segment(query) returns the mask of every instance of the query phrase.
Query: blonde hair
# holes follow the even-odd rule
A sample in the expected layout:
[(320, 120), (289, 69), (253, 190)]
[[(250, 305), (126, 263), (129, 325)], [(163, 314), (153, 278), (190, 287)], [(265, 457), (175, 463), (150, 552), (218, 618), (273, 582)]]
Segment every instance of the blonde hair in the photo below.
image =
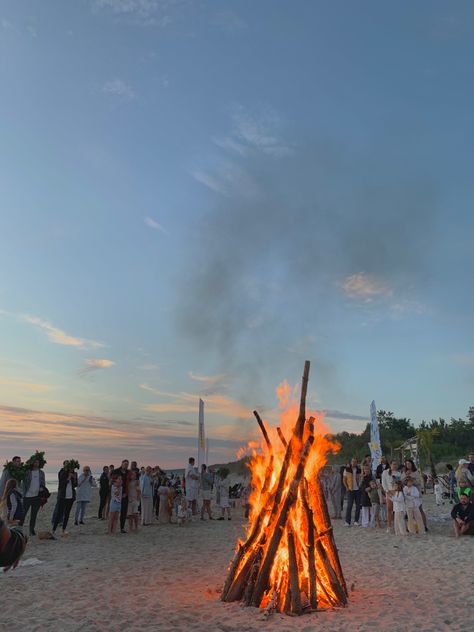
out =
[(14, 479), (9, 479), (6, 484), (4, 490), (2, 497), (0, 499), (0, 511), (3, 511), (7, 504), (7, 500), (9, 495), (13, 489), (15, 489), (17, 485), (17, 481)]

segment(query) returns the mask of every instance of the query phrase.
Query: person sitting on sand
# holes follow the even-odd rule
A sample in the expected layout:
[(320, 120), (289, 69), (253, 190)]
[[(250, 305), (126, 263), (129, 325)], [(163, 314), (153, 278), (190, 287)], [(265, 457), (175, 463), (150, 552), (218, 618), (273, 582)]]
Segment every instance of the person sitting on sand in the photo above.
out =
[(218, 473), (217, 483), (216, 485), (219, 498), (218, 504), (221, 509), (221, 517), (218, 518), (218, 520), (225, 520), (225, 513), (227, 512), (228, 520), (231, 520), (231, 513), (229, 495), (229, 481), (228, 477), (229, 471), (227, 468), (222, 468)]
[[(20, 528), (14, 527), (8, 527), (0, 517), (0, 567), (3, 567), (4, 572), (16, 568), (26, 548), (27, 542), (27, 538)], [(2, 590), (6, 592), (6, 588)]]
[(460, 493), (460, 502), (454, 506), (451, 512), (451, 516), (453, 519), (453, 524), (456, 537), (463, 535), (474, 535), (474, 506), (470, 501), (470, 497), (464, 493)]
[(108, 521), (108, 535), (115, 535), (121, 512), (122, 502), (122, 476), (113, 476), (111, 487), (111, 494)]

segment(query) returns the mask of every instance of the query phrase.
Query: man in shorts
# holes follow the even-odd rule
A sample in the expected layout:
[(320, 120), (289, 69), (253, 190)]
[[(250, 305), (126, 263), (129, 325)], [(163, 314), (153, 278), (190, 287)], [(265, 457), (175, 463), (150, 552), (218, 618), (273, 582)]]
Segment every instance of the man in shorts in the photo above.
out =
[(197, 515), (197, 502), (199, 487), (200, 476), (196, 467), (195, 466), (195, 459), (190, 456), (186, 469), (185, 476), (186, 500), (189, 508), (190, 507), (192, 511), (192, 515)]

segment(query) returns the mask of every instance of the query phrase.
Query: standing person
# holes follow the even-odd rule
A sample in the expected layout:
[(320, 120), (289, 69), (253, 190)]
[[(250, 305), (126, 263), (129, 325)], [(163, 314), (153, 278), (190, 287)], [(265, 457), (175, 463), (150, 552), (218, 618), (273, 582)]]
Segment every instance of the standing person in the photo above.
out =
[(413, 478), (413, 483), (418, 489), (420, 493), (420, 499), (419, 510), (423, 519), (424, 528), (426, 532), (428, 531), (427, 520), (426, 515), (423, 509), (422, 500), (422, 495), (425, 490), (425, 481), (423, 476), (421, 472), (417, 469), (413, 460), (411, 459), (405, 459), (403, 472), (401, 474), (401, 480), (403, 484), (406, 478)]
[(151, 524), (153, 520), (153, 491), (152, 470), (151, 466), (146, 466), (145, 473), (140, 479), (141, 507), (141, 522), (144, 527)]
[[(17, 481), (20, 479), (15, 476), (15, 471), (18, 471), (18, 475), (19, 475), (21, 464), (21, 456), (14, 456), (11, 461), (11, 467), (13, 474), (7, 469), (7, 466), (5, 466), (0, 479), (0, 497), (3, 496), (4, 490), (6, 485), (9, 480), (13, 479)], [(19, 484), (17, 483), (18, 488), (20, 488)]]
[(122, 493), (122, 480), (121, 476), (114, 476), (111, 482), (110, 495), (110, 504), (108, 518), (108, 535), (115, 535), (117, 524), (119, 521), (119, 517), (121, 513)]
[[(56, 501), (51, 518), (51, 523), (54, 527), (54, 523), (56, 519), (59, 506), (59, 494), (57, 494)], [(61, 475), (69, 461), (65, 460), (62, 467), (58, 472), (58, 489), (59, 487), (59, 483), (61, 476)], [(58, 523), (62, 523), (62, 516), (61, 514), (58, 518)]]
[(446, 468), (448, 472), (449, 499), (450, 504), (453, 504), (454, 502), (456, 491), (456, 479), (454, 469), (451, 464), (446, 464)]
[(29, 524), (29, 532), (31, 536), (36, 535), (35, 529), (37, 516), (40, 506), (40, 491), (46, 488), (44, 471), (40, 467), (40, 462), (37, 458), (33, 463), (31, 468), (27, 473), (23, 483), (23, 518), (19, 525), (22, 526), (29, 510), (31, 507), (31, 512)]
[(97, 487), (97, 483), (93, 477), (89, 466), (84, 466), (83, 473), (79, 476), (76, 493), (75, 525), (81, 524), (81, 525), (85, 524), (84, 520), (86, 508), (91, 499), (92, 487)]
[(338, 466), (334, 465), (330, 474), (327, 482), (329, 494), (333, 510), (333, 519), (341, 519), (341, 481), (340, 474)]
[(128, 487), (130, 471), (128, 468), (129, 466), (129, 461), (125, 458), (120, 465), (122, 466), (114, 471), (114, 475), (122, 477), (122, 500), (121, 504), (120, 525), (120, 530), (122, 534), (126, 533), (125, 526), (127, 518), (128, 510)]
[(351, 467), (349, 463), (345, 464), (347, 465), (342, 465), (339, 469), (340, 476), (341, 494), (341, 503), (340, 507), (341, 511), (341, 516), (342, 514), (344, 501), (346, 497), (346, 490), (347, 492), (344, 482), (344, 474), (346, 470), (347, 467)]
[(442, 487), (438, 478), (433, 479), (433, 485), (436, 503), (437, 506), (445, 505), (444, 504)]
[(99, 482), (99, 499), (100, 497), (98, 512), (98, 519), (101, 520), (105, 519), (105, 510), (109, 497), (110, 493), (109, 476), (109, 470), (108, 466), (104, 466), (103, 471), (100, 477)]
[(202, 464), (201, 469), (201, 477), (200, 482), (201, 492), (203, 503), (201, 510), (201, 520), (204, 520), (204, 514), (207, 513), (209, 520), (213, 520), (211, 509), (211, 495), (213, 482), (213, 478), (211, 474), (207, 471), (207, 466), (204, 464)]
[(167, 478), (163, 478), (159, 487), (158, 486), (159, 505), (159, 509), (158, 520), (160, 524), (168, 523), (171, 522), (171, 514), (169, 506), (169, 501), (171, 490), (169, 486), (169, 482)]
[(16, 479), (9, 479), (6, 484), (2, 497), (0, 497), (0, 518), (4, 520), (9, 524), (13, 524), (22, 523), (23, 519), (23, 512), (22, 495), (18, 488)]
[(392, 460), (389, 468), (383, 471), (381, 480), (382, 488), (385, 493), (387, 518), (387, 531), (390, 531), (393, 524), (393, 509), (392, 492), (395, 483), (400, 480), (400, 475), (398, 463), (396, 461)]
[(221, 509), (221, 517), (218, 518), (218, 520), (224, 520), (226, 511), (227, 513), (228, 520), (231, 520), (231, 513), (229, 495), (229, 481), (228, 477), (229, 471), (227, 468), (222, 468), (218, 473), (217, 483), (216, 485), (218, 493), (219, 499), (218, 505)]
[[(423, 521), (421, 513), (419, 509), (419, 505), (421, 502), (421, 495), (412, 478), (408, 477), (405, 480), (405, 484), (403, 491), (408, 521), (408, 531), (412, 533), (425, 534)], [(417, 530), (415, 527), (415, 521), (416, 522)]]
[(362, 527), (369, 527), (371, 519), (371, 513), (372, 503), (369, 495), (370, 489), (370, 483), (374, 481), (373, 475), (369, 463), (362, 466), (362, 476), (360, 488), (361, 498), (361, 507)]
[(361, 505), (361, 493), (360, 489), (361, 479), (361, 471), (358, 466), (356, 458), (352, 458), (350, 464), (344, 471), (344, 483), (347, 494), (347, 502), (345, 526), (350, 528), (351, 524), (352, 508), (355, 502), (355, 517), (354, 526), (359, 526), (359, 521)]
[(62, 535), (67, 536), (68, 534), (66, 530), (70, 514), (76, 495), (77, 477), (73, 469), (67, 468), (67, 462), (66, 467), (61, 470), (59, 480), (58, 495), (59, 501), (56, 515), (53, 526), (53, 536), (54, 536), (62, 515)]
[(195, 459), (190, 456), (185, 473), (185, 481), (186, 499), (192, 511), (192, 515), (196, 515), (197, 511), (197, 501), (199, 489), (199, 483), (200, 477), (197, 469), (195, 466)]
[(453, 525), (456, 537), (463, 535), (474, 535), (474, 505), (470, 502), (470, 498), (467, 494), (461, 493), (459, 499), (459, 503), (454, 506), (451, 512), (451, 516), (453, 519)]
[(137, 475), (138, 469), (134, 467), (131, 471), (129, 484), (128, 507), (128, 514), (129, 532), (137, 532), (138, 530), (139, 513), (138, 511), (140, 499), (140, 484)]
[(403, 491), (403, 483), (400, 481), (396, 481), (393, 489), (390, 493), (392, 498), (394, 518), (394, 531), (396, 535), (406, 536), (407, 534), (405, 520), (406, 507), (405, 498)]
[(385, 455), (381, 457), (381, 461), (379, 465), (377, 466), (376, 471), (376, 478), (380, 481), (381, 481), (382, 473), (387, 469), (389, 469), (389, 466), (388, 461), (386, 456)]
[(368, 493), (371, 504), (370, 512), (369, 526), (373, 528), (374, 526), (381, 527), (380, 518), (380, 514), (381, 502), (380, 504), (381, 495), (379, 487), (380, 483), (378, 483), (376, 479), (372, 479), (369, 484), (369, 489)]

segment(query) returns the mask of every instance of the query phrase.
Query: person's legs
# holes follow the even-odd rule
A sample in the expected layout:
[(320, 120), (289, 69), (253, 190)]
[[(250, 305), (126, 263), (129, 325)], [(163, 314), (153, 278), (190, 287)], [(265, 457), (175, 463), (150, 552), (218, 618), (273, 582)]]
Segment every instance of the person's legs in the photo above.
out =
[[(418, 508), (422, 518), (424, 529), (426, 530), (428, 529), (427, 524), (427, 520), (426, 515), (424, 511), (422, 506), (421, 506)], [(421, 524), (420, 527), (421, 529)]]
[(35, 535), (35, 529), (37, 516), (40, 506), (40, 500), (38, 496), (31, 499), (31, 510), (29, 528), (30, 535)]
[(392, 527), (394, 522), (393, 507), (393, 503), (391, 498), (387, 494), (386, 499), (387, 507), (386, 509), (387, 517), (387, 521), (388, 529)]
[(80, 518), (80, 523), (84, 524), (85, 515), (87, 507), (88, 501), (82, 501), (81, 505)]
[(104, 493), (100, 493), (100, 501), (98, 511), (98, 518), (103, 520), (104, 516), (104, 512), (106, 501), (107, 495)]
[(70, 514), (74, 501), (73, 499), (65, 499), (63, 518), (62, 528), (64, 533), (66, 530)]
[(57, 527), (62, 520), (66, 500), (62, 498), (60, 498), (57, 503), (54, 514), (53, 515), (53, 533), (56, 531)]
[(412, 508), (407, 508), (408, 525), (408, 529), (409, 533), (411, 533), (416, 534), (416, 530), (414, 522), (414, 509)]
[(458, 524), (456, 520), (453, 520), (453, 526), (456, 538), (457, 537), (459, 537), (461, 533), (460, 529), (460, 525)]
[(76, 503), (75, 514), (75, 524), (77, 525), (79, 520), (80, 512), (81, 501), (77, 501)]
[(401, 512), (394, 512), (395, 534), (397, 535), (406, 536), (407, 534), (404, 516), (404, 511), (399, 511)]
[(425, 530), (423, 522), (423, 518), (419, 508), (415, 507), (413, 511), (414, 522), (415, 521), (418, 528), (418, 535), (421, 535), (425, 533)]
[[(28, 497), (24, 497), (23, 502), (23, 515), (22, 519), (19, 524), (21, 525), (19, 526), (23, 526), (28, 512), (32, 504), (32, 498)], [(31, 517), (30, 520), (31, 522)]]
[(347, 499), (346, 516), (345, 520), (347, 524), (351, 524), (352, 509), (355, 497), (355, 492), (351, 491), (347, 491)]
[(361, 508), (361, 515), (362, 519), (361, 523), (363, 528), (364, 526), (366, 529), (369, 525), (370, 517), (370, 508), (365, 506)]
[(125, 525), (127, 517), (128, 509), (128, 497), (123, 497), (122, 500), (120, 516), (120, 525), (121, 531), (125, 531)]
[(355, 523), (358, 523), (359, 521), (361, 506), (361, 492), (362, 491), (358, 490), (355, 493), (355, 501), (356, 505), (355, 514)]

